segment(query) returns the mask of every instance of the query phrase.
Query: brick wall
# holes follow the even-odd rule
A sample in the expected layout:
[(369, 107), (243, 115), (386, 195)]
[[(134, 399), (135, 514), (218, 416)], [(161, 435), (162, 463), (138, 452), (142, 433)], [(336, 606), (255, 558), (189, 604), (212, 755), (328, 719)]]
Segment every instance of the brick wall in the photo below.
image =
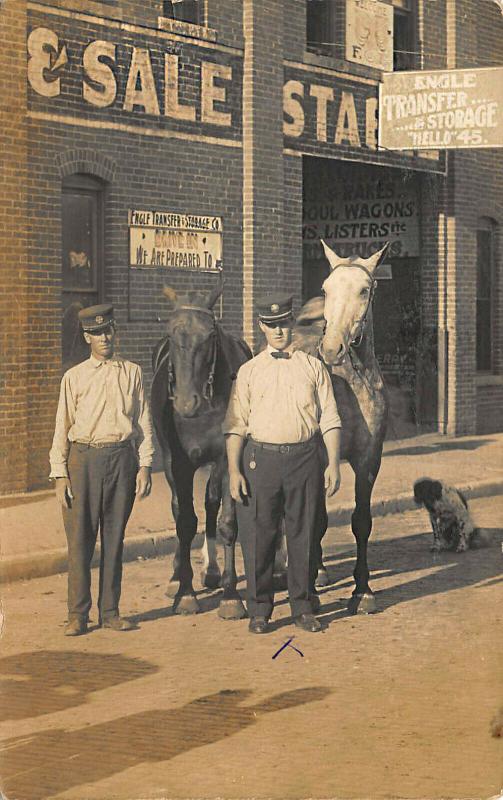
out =
[(28, 309), (31, 293), (28, 283), (27, 254), (29, 223), (26, 213), (26, 187), (28, 178), (27, 139), (24, 124), (26, 112), (25, 43), (26, 18), (25, 3), (18, 0), (5, 0), (0, 10), (0, 69), (2, 76), (2, 90), (0, 94), (0, 173), (2, 188), (0, 195), (0, 230), (2, 238), (2, 260), (0, 272), (0, 347), (1, 351), (0, 382), (0, 487), (6, 493), (27, 486), (30, 427), (28, 400), (30, 388), (29, 351), (31, 340), (31, 322)]
[[(222, 304), (225, 328), (242, 335), (242, 161), (241, 138), (241, 60), (232, 51), (211, 47), (200, 51), (192, 44), (164, 35), (152, 38), (146, 29), (120, 31), (115, 23), (99, 25), (81, 15), (74, 17), (45, 14), (43, 9), (31, 12), (28, 27), (25, 18), (19, 15), (20, 3), (12, 3), (12, 16), (5, 30), (13, 44), (0, 55), (12, 73), (11, 96), (18, 100), (11, 126), (2, 128), (3, 144), (15, 158), (16, 169), (5, 173), (12, 194), (5, 196), (0, 219), (4, 231), (17, 230), (20, 234), (5, 251), (12, 255), (11, 271), (2, 270), (5, 329), (5, 352), (9, 341), (12, 358), (3, 364), (4, 397), (9, 403), (1, 422), (5, 440), (2, 492), (47, 487), (48, 462), (61, 370), (61, 192), (63, 179), (73, 174), (95, 175), (103, 182), (105, 225), (105, 298), (113, 303), (117, 312), (119, 352), (143, 365), (148, 389), (151, 381), (151, 349), (164, 332), (165, 303), (161, 290), (166, 283), (178, 290), (214, 287), (217, 276), (161, 269), (129, 270), (128, 211), (132, 207), (222, 216), (225, 285)], [(65, 45), (69, 61), (60, 72), (60, 93), (49, 99), (29, 88), (28, 119), (26, 123), (26, 34), (38, 27), (46, 27), (58, 33), (58, 51)], [(117, 82), (117, 99), (107, 110), (82, 103), (82, 52), (87, 43), (98, 38), (116, 43), (115, 75)], [(141, 106), (125, 112), (123, 107), (128, 56), (135, 45), (149, 50), (159, 97), (160, 115), (147, 114)], [(216, 101), (215, 109), (231, 113), (230, 125), (201, 124), (200, 84), (197, 79), (201, 59), (232, 68), (232, 82), (226, 82), (226, 104)], [(159, 62), (165, 51), (176, 52), (181, 62), (179, 103), (195, 106), (195, 122), (164, 118)], [(29, 189), (26, 203), (19, 189), (23, 184)], [(25, 239), (21, 222), (29, 226), (29, 237)], [(16, 303), (11, 302), (15, 287)]]
[(279, 0), (243, 0), (244, 11), (243, 22), (246, 47), (243, 69), (243, 225), (244, 331), (247, 339), (253, 347), (258, 339), (255, 321), (255, 300), (269, 291), (280, 288), (284, 277), (283, 266), (284, 183), (283, 160), (282, 104), (283, 90), (283, 3)]

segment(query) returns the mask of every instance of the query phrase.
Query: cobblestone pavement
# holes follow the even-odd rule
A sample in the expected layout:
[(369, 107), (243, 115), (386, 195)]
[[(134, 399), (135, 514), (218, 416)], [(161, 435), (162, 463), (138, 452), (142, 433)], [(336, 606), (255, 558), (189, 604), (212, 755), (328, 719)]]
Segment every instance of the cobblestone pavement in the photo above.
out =
[[(422, 510), (376, 519), (369, 556), (380, 612), (372, 616), (348, 617), (344, 604), (352, 589), (353, 539), (348, 528), (330, 529), (326, 548), (331, 584), (323, 593), (321, 616), (328, 626), (324, 634), (306, 634), (291, 626), (285, 592), (278, 595), (272, 633), (258, 638), (247, 633), (247, 621), (223, 622), (216, 614), (218, 592), (200, 592), (203, 613), (195, 617), (175, 617), (165, 593), (171, 558), (125, 564), (122, 612), (136, 621), (139, 629), (121, 634), (95, 627), (84, 638), (64, 639), (66, 576), (56, 576), (3, 586), (4, 623), (0, 659), (3, 682), (0, 725), (2, 786), (8, 800), (48, 800), (55, 797), (76, 800), (138, 800), (142, 798), (431, 798), (488, 798), (499, 793), (503, 784), (503, 741), (490, 736), (490, 721), (503, 702), (501, 525), (503, 498), (472, 500), (471, 507), (479, 525), (492, 529), (493, 543), (489, 548), (462, 554), (431, 555), (427, 516)], [(297, 651), (287, 646), (274, 660), (273, 656), (291, 635)]]

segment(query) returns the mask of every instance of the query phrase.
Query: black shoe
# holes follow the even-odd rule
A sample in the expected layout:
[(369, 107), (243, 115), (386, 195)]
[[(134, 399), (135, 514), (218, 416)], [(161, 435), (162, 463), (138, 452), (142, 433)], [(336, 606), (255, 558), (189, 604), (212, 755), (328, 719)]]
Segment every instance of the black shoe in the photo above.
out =
[(77, 636), (81, 635), (86, 634), (88, 630), (87, 623), (85, 620), (78, 618), (71, 618), (65, 626), (64, 633), (65, 636)]
[(319, 620), (311, 613), (304, 613), (294, 618), (294, 622), (296, 626), (308, 632), (316, 632), (321, 631), (323, 627)]
[(268, 618), (261, 616), (252, 616), (249, 623), (249, 632), (257, 634), (262, 634), (267, 632), (269, 627)]
[(102, 619), (100, 622), (101, 627), (111, 629), (115, 631), (129, 631), (134, 629), (135, 627), (131, 622), (120, 616), (116, 615)]

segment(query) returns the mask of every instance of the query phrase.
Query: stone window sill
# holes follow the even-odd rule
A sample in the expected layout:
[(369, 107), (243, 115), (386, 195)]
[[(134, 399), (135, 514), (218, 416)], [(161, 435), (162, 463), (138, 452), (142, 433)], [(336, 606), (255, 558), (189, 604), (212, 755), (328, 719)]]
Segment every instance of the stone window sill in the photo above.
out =
[(160, 30), (167, 31), (179, 35), (214, 42), (217, 40), (217, 32), (213, 29), (183, 21), (165, 17), (158, 17), (158, 26)]
[(367, 78), (378, 81), (381, 79), (382, 72), (376, 68), (365, 66), (306, 50), (303, 57), (303, 62), (310, 65), (322, 67), (336, 71), (347, 73), (349, 78), (353, 75)]
[(476, 387), (495, 386), (503, 386), (503, 375), (483, 374), (476, 374)]

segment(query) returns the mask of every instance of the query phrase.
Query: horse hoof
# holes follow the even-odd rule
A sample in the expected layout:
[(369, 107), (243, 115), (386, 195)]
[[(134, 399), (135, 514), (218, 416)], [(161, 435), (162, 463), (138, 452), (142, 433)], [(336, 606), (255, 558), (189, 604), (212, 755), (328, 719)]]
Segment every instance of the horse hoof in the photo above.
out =
[(212, 570), (208, 569), (206, 570), (202, 570), (200, 576), (202, 585), (207, 589), (214, 590), (220, 587), (221, 583), (221, 575), (220, 570)]
[(177, 594), (179, 587), (179, 582), (175, 580), (171, 580), (168, 585), (165, 594), (165, 596), (172, 598), (175, 598)]
[(329, 585), (329, 578), (327, 570), (323, 566), (323, 568), (318, 569), (318, 573), (316, 578), (315, 585), (317, 587), (325, 587)]
[(286, 573), (275, 573), (273, 576), (273, 588), (275, 592), (283, 591), (288, 588), (287, 577)]
[(348, 603), (348, 610), (351, 614), (360, 615), (375, 613), (377, 610), (377, 605), (374, 594), (370, 593), (366, 593), (362, 594), (356, 594), (351, 597)]
[(218, 615), (221, 619), (230, 620), (234, 620), (241, 619), (247, 616), (245, 608), (240, 598), (225, 599), (221, 600), (218, 610)]
[(199, 613), (200, 607), (196, 597), (192, 595), (184, 595), (178, 598), (176, 598), (173, 607), (173, 613), (180, 615), (190, 615)]

